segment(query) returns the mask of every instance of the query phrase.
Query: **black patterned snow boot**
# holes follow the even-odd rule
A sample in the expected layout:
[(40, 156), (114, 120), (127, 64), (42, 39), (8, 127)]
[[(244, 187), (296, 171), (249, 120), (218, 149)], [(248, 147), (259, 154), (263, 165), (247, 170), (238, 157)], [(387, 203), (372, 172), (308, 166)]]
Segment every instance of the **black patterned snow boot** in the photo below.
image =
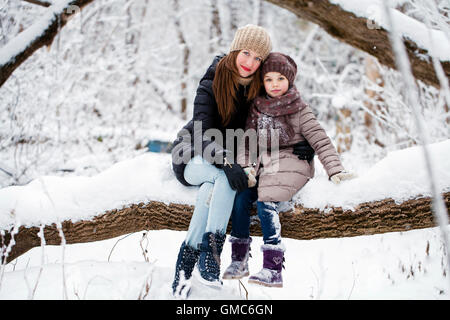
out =
[(172, 285), (173, 295), (179, 297), (186, 297), (189, 295), (190, 287), (189, 283), (186, 281), (191, 278), (194, 267), (198, 259), (200, 252), (199, 250), (192, 247), (183, 242), (180, 248), (176, 264), (174, 280)]
[(200, 282), (209, 286), (218, 287), (222, 287), (222, 282), (220, 279), (220, 255), (221, 255), (226, 236), (225, 234), (208, 232), (203, 235), (202, 239), (202, 243), (200, 245), (200, 254), (197, 266), (196, 271), (197, 278)]

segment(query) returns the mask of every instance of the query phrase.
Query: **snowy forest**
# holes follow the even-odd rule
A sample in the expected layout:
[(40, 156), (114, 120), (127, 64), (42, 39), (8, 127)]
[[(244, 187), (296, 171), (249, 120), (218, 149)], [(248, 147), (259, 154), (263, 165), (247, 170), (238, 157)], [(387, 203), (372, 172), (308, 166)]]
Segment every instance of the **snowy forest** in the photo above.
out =
[[(164, 150), (191, 117), (197, 85), (216, 55), (227, 53), (236, 29), (247, 24), (261, 25), (270, 33), (274, 51), (286, 53), (296, 61), (299, 69), (294, 83), (333, 142), (346, 169), (357, 174), (357, 179), (332, 186), (316, 156), (316, 177), (292, 199), (292, 206), (309, 213), (356, 212), (345, 225), (364, 224), (364, 216), (371, 216), (370, 202), (390, 200), (388, 209), (382, 202), (377, 208), (392, 222), (385, 228), (375, 226), (346, 233), (317, 231), (310, 217), (304, 218), (313, 235), (294, 230), (287, 237), (285, 288), (260, 288), (236, 280), (225, 282), (222, 291), (194, 291), (189, 299), (450, 299), (448, 206), (450, 202), (450, 87), (450, 3), (446, 0), (322, 0), (316, 1), (272, 0), (162, 0), (0, 0), (0, 227), (1, 243), (0, 299), (173, 299), (169, 292), (178, 248), (187, 230), (189, 212), (182, 225), (144, 222), (135, 230), (110, 233), (94, 240), (69, 240), (69, 232), (63, 231), (63, 221), (89, 221), (106, 212), (111, 214), (138, 204), (194, 205), (197, 189), (180, 186), (170, 170), (170, 155)], [(427, 199), (427, 222), (414, 222), (415, 216), (400, 215), (403, 202)], [(11, 260), (6, 258), (21, 243), (14, 236), (33, 226), (40, 237)], [(255, 247), (263, 240), (256, 231), (250, 268), (256, 271), (260, 266), (262, 253)], [(43, 236), (45, 226), (54, 224), (55, 243)], [(230, 245), (226, 242), (221, 265), (226, 266), (230, 260)], [(411, 211), (421, 211), (424, 204), (419, 201)], [(369, 203), (361, 218), (361, 203)], [(186, 211), (184, 206), (175, 210), (175, 214)], [(159, 205), (151, 208), (158, 215)]]

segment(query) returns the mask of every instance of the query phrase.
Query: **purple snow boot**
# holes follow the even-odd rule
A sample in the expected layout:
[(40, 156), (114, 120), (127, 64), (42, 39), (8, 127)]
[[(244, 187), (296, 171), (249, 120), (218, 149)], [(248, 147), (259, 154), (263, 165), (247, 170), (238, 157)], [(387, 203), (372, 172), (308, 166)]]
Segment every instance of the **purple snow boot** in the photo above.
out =
[(225, 271), (222, 278), (227, 280), (234, 279), (240, 279), (244, 277), (249, 275), (248, 263), (248, 259), (250, 255), (250, 244), (252, 240), (251, 238), (242, 238), (230, 237), (230, 241), (232, 245), (232, 261)]
[(263, 264), (263, 269), (249, 278), (248, 283), (258, 284), (269, 287), (283, 287), (282, 272), (283, 265), (284, 259), (284, 246), (280, 245), (263, 245), (261, 248), (263, 252), (264, 259)]

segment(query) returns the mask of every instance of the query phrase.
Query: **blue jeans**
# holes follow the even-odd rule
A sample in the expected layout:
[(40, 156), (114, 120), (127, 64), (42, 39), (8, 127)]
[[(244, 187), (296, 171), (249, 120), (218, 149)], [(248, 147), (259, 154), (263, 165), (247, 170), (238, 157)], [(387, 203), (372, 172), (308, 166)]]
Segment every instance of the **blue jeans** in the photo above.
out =
[(254, 188), (249, 188), (241, 192), (236, 195), (231, 217), (232, 221), (232, 227), (231, 236), (238, 238), (248, 238), (250, 235), (250, 211), (254, 202), (257, 201), (257, 210), (258, 216), (259, 217), (262, 231), (264, 244), (279, 244), (281, 241), (281, 226), (278, 211), (278, 206), (279, 202), (264, 202), (258, 201), (257, 188), (253, 187)]
[(193, 185), (200, 185), (193, 214), (190, 223), (185, 242), (193, 248), (197, 248), (202, 241), (202, 237), (204, 233), (209, 232), (225, 234), (231, 213), (236, 191), (231, 189), (227, 178), (223, 170), (217, 168), (205, 160), (200, 156), (196, 156), (187, 163), (184, 173), (184, 177), (187, 182)]

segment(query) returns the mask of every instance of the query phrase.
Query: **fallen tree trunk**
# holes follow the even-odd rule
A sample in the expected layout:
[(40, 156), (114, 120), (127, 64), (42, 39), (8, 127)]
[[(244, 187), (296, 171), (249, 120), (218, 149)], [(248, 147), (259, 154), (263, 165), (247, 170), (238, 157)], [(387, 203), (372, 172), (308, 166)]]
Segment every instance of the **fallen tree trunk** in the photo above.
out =
[[(325, 212), (318, 209), (305, 208), (298, 206), (293, 210), (279, 214), (282, 226), (282, 237), (304, 240), (323, 238), (346, 237), (404, 231), (437, 226), (431, 210), (431, 200), (428, 196), (411, 200), (398, 204), (391, 199), (360, 204), (354, 211), (337, 208), (330, 208)], [(134, 204), (126, 208), (108, 211), (92, 219), (75, 222), (65, 221), (61, 224), (66, 244), (83, 243), (108, 239), (144, 230), (157, 230), (166, 229), (182, 231), (188, 229), (193, 210), (192, 206), (180, 204), (167, 204), (156, 202)], [(39, 227), (25, 227), (21, 226), (16, 234), (7, 233), (1, 240), (3, 249), (9, 244), (13, 235), (15, 243), (6, 258), (7, 263), (23, 254), (32, 248), (40, 246)], [(57, 226), (55, 224), (44, 227), (45, 244), (50, 245), (61, 245), (61, 239)], [(262, 235), (259, 223), (251, 225), (251, 235)], [(450, 207), (450, 192), (443, 194), (447, 209)], [(6, 260), (3, 255), (2, 261)]]

